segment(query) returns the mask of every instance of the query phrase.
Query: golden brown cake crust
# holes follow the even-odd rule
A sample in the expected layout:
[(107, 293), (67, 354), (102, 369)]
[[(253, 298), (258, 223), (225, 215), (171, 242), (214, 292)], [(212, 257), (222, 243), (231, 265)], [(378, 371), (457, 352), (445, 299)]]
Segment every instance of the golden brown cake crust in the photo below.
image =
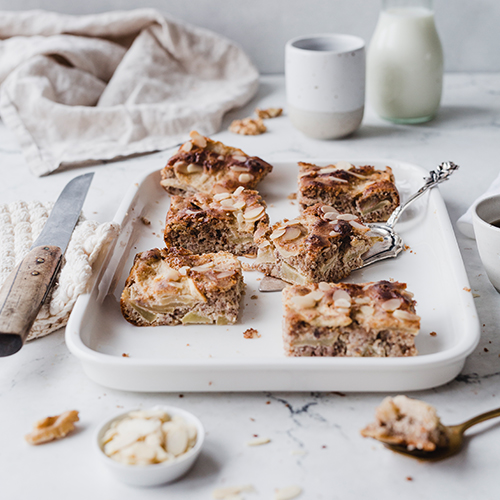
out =
[(183, 247), (195, 253), (206, 253), (222, 251), (228, 251), (236, 255), (255, 257), (257, 253), (257, 247), (253, 239), (255, 231), (260, 228), (268, 228), (269, 219), (266, 213), (266, 205), (257, 191), (244, 189), (240, 186), (232, 193), (221, 193), (214, 195), (199, 193), (186, 197), (172, 196), (171, 204), (166, 219), (164, 238), (167, 247)]
[(330, 206), (319, 203), (308, 208), (297, 218), (280, 222), (267, 229), (263, 228), (256, 231), (255, 240), (259, 248), (256, 261), (252, 266), (265, 274), (279, 278), (292, 283), (301, 284), (324, 281), (338, 281), (363, 264), (361, 256), (380, 238), (370, 233), (369, 228), (361, 224), (357, 216), (349, 214), (340, 214)]
[(345, 162), (340, 162), (336, 165), (330, 165), (323, 167), (307, 163), (299, 162), (298, 199), (302, 209), (320, 202), (328, 204), (340, 211), (358, 215), (363, 222), (379, 222), (386, 221), (400, 202), (399, 194), (395, 185), (394, 176), (390, 167), (386, 167), (384, 171), (376, 169), (372, 166), (362, 166), (356, 167)]
[(272, 169), (272, 165), (257, 157), (250, 157), (240, 149), (227, 146), (220, 142), (212, 140), (193, 131), (190, 135), (191, 140), (183, 144), (175, 155), (170, 158), (161, 173), (161, 185), (168, 193), (184, 196), (198, 192), (213, 193), (228, 191), (233, 192), (239, 185), (252, 190)]
[(235, 256), (227, 252), (222, 252), (200, 255), (196, 255), (184, 249), (171, 248), (169, 249), (153, 249), (137, 254), (121, 297), (121, 308), (123, 316), (131, 323), (138, 326), (170, 325), (192, 323), (208, 323), (227, 324), (236, 322), (239, 309), (239, 303), (244, 287), (241, 264)]
[(413, 341), (420, 328), (420, 317), (415, 314), (415, 302), (411, 293), (406, 291), (406, 283), (379, 281), (361, 284), (329, 283), (290, 286), (283, 289), (284, 320), (283, 325), (283, 336), (286, 354), (290, 356), (374, 356), (378, 357), (397, 356), (412, 356), (418, 354)]

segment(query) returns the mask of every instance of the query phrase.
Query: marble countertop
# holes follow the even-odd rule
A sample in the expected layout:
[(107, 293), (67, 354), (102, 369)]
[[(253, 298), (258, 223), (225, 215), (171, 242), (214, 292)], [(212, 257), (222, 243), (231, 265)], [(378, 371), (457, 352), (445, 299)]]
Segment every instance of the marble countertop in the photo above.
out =
[[(422, 463), (391, 453), (380, 444), (361, 437), (358, 431), (373, 419), (374, 409), (387, 394), (351, 393), (179, 393), (163, 394), (121, 392), (98, 386), (86, 377), (79, 361), (67, 351), (63, 329), (27, 345), (17, 355), (0, 359), (0, 414), (1, 430), (0, 477), (3, 499), (73, 499), (206, 499), (216, 487), (252, 484), (256, 492), (242, 494), (242, 499), (272, 499), (276, 488), (299, 484), (304, 499), (406, 498), (481, 499), (497, 498), (497, 466), (500, 453), (500, 429), (498, 420), (471, 429), (463, 453), (439, 463)], [(268, 121), (268, 133), (254, 137), (237, 136), (226, 131), (231, 119), (246, 117), (257, 107), (285, 106), (284, 77), (276, 76), (263, 77), (257, 97), (246, 107), (229, 113), (216, 139), (268, 160), (300, 160), (316, 157), (349, 158), (387, 158), (409, 161), (430, 170), (443, 160), (454, 160), (462, 169), (440, 188), (453, 224), (498, 174), (498, 143), (500, 136), (500, 74), (447, 74), (441, 110), (434, 121), (418, 126), (393, 125), (381, 120), (368, 108), (361, 129), (351, 137), (337, 141), (319, 141), (308, 139), (292, 128), (286, 117)], [(161, 487), (140, 490), (118, 483), (97, 461), (91, 443), (97, 423), (123, 408), (149, 407), (155, 404), (177, 405), (198, 415), (207, 430), (206, 444), (196, 465), (181, 481)], [(481, 324), (481, 340), (455, 381), (435, 389), (410, 394), (434, 405), (445, 424), (455, 424), (479, 413), (499, 406), (500, 358), (500, 296), (489, 283), (479, 259), (475, 242), (457, 232), (456, 236), (466, 267)], [(84, 207), (87, 217), (102, 221), (112, 220), (126, 189), (144, 173), (163, 167), (172, 150), (37, 178), (29, 172), (12, 133), (0, 122), (0, 199), (2, 203), (20, 200), (54, 200), (68, 180), (80, 173), (95, 171), (95, 177)], [(80, 410), (78, 430), (65, 440), (37, 447), (28, 446), (23, 438), (37, 419), (71, 409)], [(268, 445), (249, 447), (245, 443), (256, 435), (272, 439)]]

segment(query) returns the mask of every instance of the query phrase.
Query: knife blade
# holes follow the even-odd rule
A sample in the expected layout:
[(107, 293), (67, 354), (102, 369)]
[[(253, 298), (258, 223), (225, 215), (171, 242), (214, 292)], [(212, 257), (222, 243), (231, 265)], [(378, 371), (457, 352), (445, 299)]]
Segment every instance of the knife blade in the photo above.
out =
[(65, 187), (54, 205), (42, 231), (30, 249), (28, 253), (7, 278), (0, 291), (0, 357), (9, 356), (20, 350), (24, 343), (40, 309), (45, 301), (53, 285), (63, 257), (78, 219), (89, 188), (95, 173), (88, 173), (72, 179)]

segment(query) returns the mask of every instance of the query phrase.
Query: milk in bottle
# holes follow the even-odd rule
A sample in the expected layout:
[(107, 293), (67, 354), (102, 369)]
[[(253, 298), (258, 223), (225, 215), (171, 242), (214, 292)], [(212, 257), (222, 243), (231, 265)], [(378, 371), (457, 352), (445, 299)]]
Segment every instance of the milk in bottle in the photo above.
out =
[(434, 117), (439, 107), (442, 90), (443, 66), (443, 52), (437, 31), (435, 26), (431, 0), (384, 0), (378, 23), (367, 53), (367, 99), (381, 117), (397, 123), (418, 123), (428, 121)]

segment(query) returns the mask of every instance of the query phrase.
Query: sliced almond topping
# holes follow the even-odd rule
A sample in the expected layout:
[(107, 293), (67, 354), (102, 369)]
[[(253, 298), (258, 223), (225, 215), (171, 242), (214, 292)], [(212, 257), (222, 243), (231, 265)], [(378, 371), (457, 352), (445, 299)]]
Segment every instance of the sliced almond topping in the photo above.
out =
[(309, 293), (309, 294), (302, 296), (298, 295), (291, 298), (291, 300), (294, 304), (296, 306), (304, 308), (312, 308), (316, 306), (316, 304), (317, 300)]
[(349, 171), (349, 175), (350, 174), (360, 179), (364, 180), (368, 179), (368, 177), (351, 171)]
[[(344, 183), (348, 183), (348, 181), (344, 179), (339, 178), (334, 176), (330, 176), (328, 179), (328, 180), (338, 182)], [(323, 173), (325, 172), (320, 172)]]
[(367, 227), (354, 220), (350, 220), (352, 221), (349, 221), (350, 225), (356, 229), (360, 230), (365, 231), (368, 229)]
[(180, 278), (180, 274), (177, 270), (173, 269), (166, 269), (164, 275), (166, 280), (169, 281), (178, 281)]
[(370, 306), (366, 305), (362, 305), (360, 309), (361, 313), (365, 316), (373, 316), (374, 312), (374, 308)]
[(189, 271), (190, 267), (188, 266), (182, 266), (178, 271), (181, 276), (187, 276), (187, 272)]
[(319, 289), (324, 292), (331, 290), (331, 288), (332, 288), (330, 284), (326, 282), (320, 282), (318, 285), (318, 289)]
[(334, 301), (335, 307), (340, 308), (350, 309), (351, 302), (345, 299), (341, 298)]
[(291, 241), (297, 239), (302, 233), (300, 229), (296, 226), (288, 226), (285, 231), (285, 233), (283, 236), (283, 240), (287, 241)]
[(309, 293), (309, 294), (314, 300), (319, 301), (323, 298), (324, 294), (321, 290), (317, 290)]
[(338, 236), (339, 234), (339, 232), (337, 232), (334, 230), (330, 232), (329, 235), (330, 236)]
[(238, 200), (240, 201), (236, 201), (233, 206), (234, 206), (235, 209), (241, 209), (245, 207), (246, 203), (244, 200)]
[(271, 245), (271, 243), (269, 241), (265, 240), (259, 245), (259, 249), (265, 248)]
[(218, 184), (215, 184), (213, 188), (213, 191), (216, 193), (227, 193), (229, 192), (227, 188), (222, 185)]
[(193, 164), (189, 164), (186, 169), (188, 174), (199, 173), (203, 172), (203, 167), (199, 165)]
[(253, 180), (254, 178), (254, 176), (250, 174), (246, 173), (239, 174), (238, 181), (242, 183), (247, 183)]
[(219, 202), (222, 207), (227, 208), (234, 208), (234, 203), (231, 197), (230, 197), (223, 199)]
[(181, 148), (183, 151), (188, 152), (192, 150), (193, 144), (189, 141), (185, 143), (184, 143)]
[(338, 162), (337, 162), (335, 166), (337, 167), (337, 169), (347, 170), (351, 169), (353, 165), (346, 161), (342, 161), (342, 160)]
[(338, 213), (332, 212), (328, 212), (323, 215), (324, 219), (332, 221), (337, 219), (340, 218)]
[(276, 229), (275, 229), (270, 236), (270, 240), (271, 238), (273, 240), (278, 238), (285, 234), (286, 230), (286, 228), (281, 227)]
[(351, 298), (348, 292), (342, 289), (337, 289), (334, 293), (332, 297), (335, 302), (342, 299), (346, 301), (350, 304), (351, 300)]
[(403, 310), (398, 309), (393, 312), (393, 316), (401, 320), (415, 321), (420, 319), (421, 318), (417, 315)]
[(235, 172), (248, 172), (248, 167), (239, 165), (232, 165), (229, 169)]
[(232, 158), (236, 160), (236, 161), (245, 162), (247, 161), (247, 157), (240, 155), (232, 155)]
[(219, 279), (223, 279), (232, 276), (234, 273), (230, 271), (222, 271), (217, 273), (217, 278)]
[(222, 192), (224, 193), (218, 193), (213, 196), (214, 200), (219, 201), (226, 199), (231, 197), (231, 194), (227, 192)]
[(358, 304), (366, 304), (370, 303), (370, 298), (368, 297), (358, 297), (353, 300)]
[(240, 186), (233, 192), (233, 196), (238, 196), (244, 191), (244, 187), (243, 186)]
[(351, 214), (339, 214), (337, 217), (337, 219), (341, 220), (350, 221), (358, 219), (358, 216)]
[(244, 213), (243, 216), (246, 220), (253, 220), (258, 218), (264, 214), (264, 207), (260, 206), (249, 210)]
[(390, 299), (382, 303), (381, 306), (385, 311), (392, 312), (399, 308), (400, 307), (402, 302), (400, 298), (393, 298), (395, 299)]
[(323, 205), (321, 208), (321, 210), (324, 214), (329, 213), (333, 213), (337, 214), (339, 213), (334, 207), (327, 205)]
[(326, 167), (321, 167), (318, 173), (321, 174), (326, 174), (330, 173), (335, 172), (338, 170), (335, 166), (324, 166)]
[(202, 135), (195, 131), (191, 131), (190, 136), (192, 140), (193, 144), (201, 148), (206, 148), (207, 144), (206, 138), (202, 136)]

